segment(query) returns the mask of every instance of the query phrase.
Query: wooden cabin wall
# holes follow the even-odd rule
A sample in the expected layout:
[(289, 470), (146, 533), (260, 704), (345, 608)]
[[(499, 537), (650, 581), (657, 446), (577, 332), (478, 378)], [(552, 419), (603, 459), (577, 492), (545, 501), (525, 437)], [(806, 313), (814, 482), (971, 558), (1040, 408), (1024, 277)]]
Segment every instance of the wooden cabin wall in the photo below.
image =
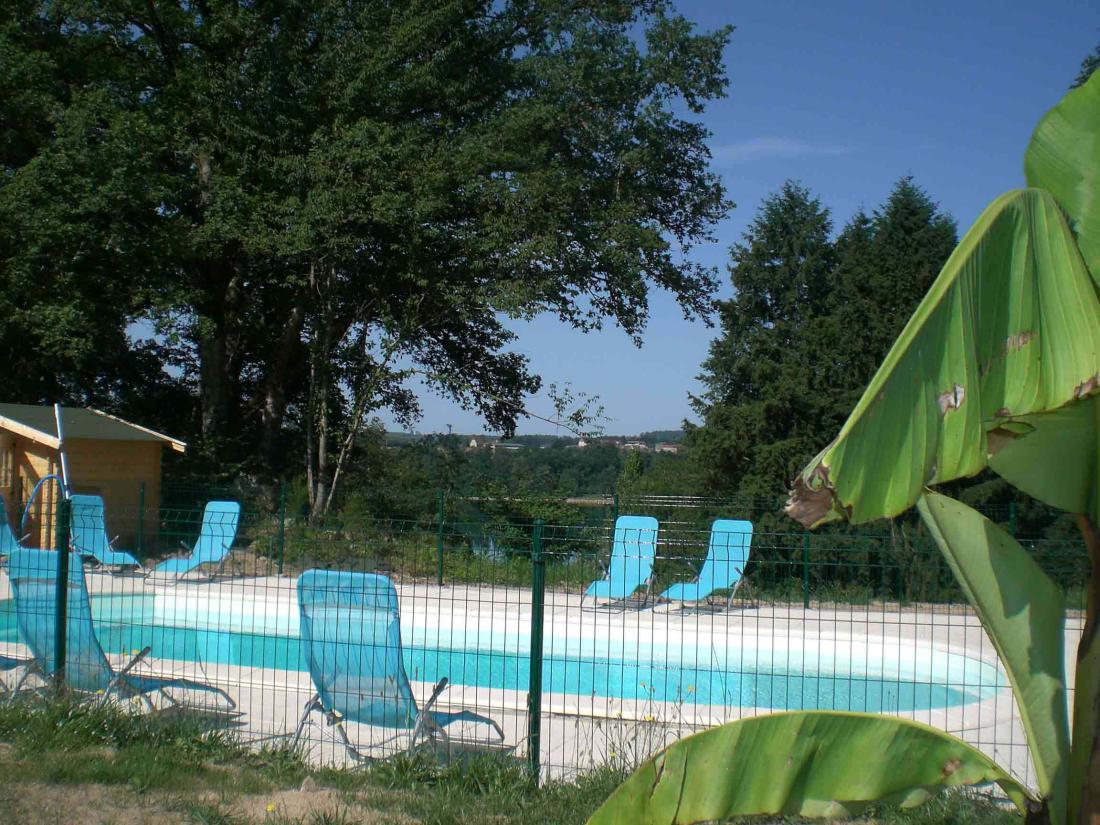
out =
[(16, 434), (13, 438), (13, 464), (12, 493), (8, 512), (13, 530), (24, 546), (52, 549), (54, 545), (55, 513), (60, 489), (58, 484), (51, 482), (44, 484), (36, 497), (21, 535), (19, 520), (23, 508), (29, 500), (37, 483), (48, 475), (59, 473), (56, 457), (56, 450)]
[[(108, 539), (117, 537), (116, 548), (140, 555), (147, 555), (158, 550), (155, 546), (161, 493), (161, 462), (163, 446), (158, 442), (67, 439), (66, 444), (72, 492), (100, 495), (104, 501)], [(141, 482), (145, 482), (144, 511), (139, 513)], [(139, 528), (142, 535), (138, 541)]]
[[(156, 552), (161, 488), (161, 467), (162, 447), (161, 443), (79, 439), (66, 441), (71, 488), (73, 492), (100, 495), (104, 500), (108, 539), (117, 539), (115, 547), (144, 556)], [(18, 435), (3, 431), (0, 435), (0, 451), (7, 449), (11, 464), (9, 472), (0, 453), (0, 487), (9, 523), (24, 545), (49, 549), (54, 547), (55, 516), (59, 492), (58, 484), (44, 484), (29, 511), (23, 534), (19, 534), (21, 513), (37, 483), (48, 474), (60, 474), (59, 457), (54, 449)], [(140, 510), (142, 481), (144, 484), (144, 510)]]

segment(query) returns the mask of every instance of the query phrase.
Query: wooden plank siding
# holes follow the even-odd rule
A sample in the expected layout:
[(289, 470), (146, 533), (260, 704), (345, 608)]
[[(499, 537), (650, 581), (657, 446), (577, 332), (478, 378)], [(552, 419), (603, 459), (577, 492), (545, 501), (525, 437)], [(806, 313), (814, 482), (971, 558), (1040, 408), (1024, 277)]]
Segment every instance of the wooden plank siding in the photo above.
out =
[(54, 545), (54, 517), (60, 487), (54, 483), (48, 483), (43, 486), (28, 515), (23, 535), (19, 534), (21, 513), (35, 486), (42, 478), (58, 472), (56, 461), (56, 450), (21, 436), (13, 436), (14, 466), (12, 494), (7, 496), (9, 524), (25, 546), (53, 549)]
[[(66, 444), (72, 493), (99, 494), (104, 500), (108, 538), (118, 538), (117, 547), (134, 553), (138, 548), (137, 535), (139, 524), (143, 525), (141, 548), (145, 554), (154, 549), (160, 501), (162, 444), (156, 442), (134, 441), (71, 439)], [(39, 480), (50, 474), (60, 474), (59, 458), (53, 448), (7, 432), (13, 458), (13, 471), (3, 491), (7, 518), (13, 530), (18, 533), (21, 511)], [(43, 486), (28, 515), (23, 545), (53, 549), (58, 488), (56, 484), (48, 483)], [(145, 511), (139, 519), (140, 484), (145, 483)]]
[[(155, 540), (161, 490), (161, 463), (163, 446), (158, 442), (105, 440), (67, 439), (65, 444), (69, 462), (71, 492), (101, 495), (104, 501), (108, 538), (118, 537), (117, 547), (133, 553), (138, 549), (137, 535), (139, 523), (143, 524), (142, 551), (148, 553)], [(139, 519), (140, 485), (143, 481), (145, 485), (145, 511), (143, 519)]]

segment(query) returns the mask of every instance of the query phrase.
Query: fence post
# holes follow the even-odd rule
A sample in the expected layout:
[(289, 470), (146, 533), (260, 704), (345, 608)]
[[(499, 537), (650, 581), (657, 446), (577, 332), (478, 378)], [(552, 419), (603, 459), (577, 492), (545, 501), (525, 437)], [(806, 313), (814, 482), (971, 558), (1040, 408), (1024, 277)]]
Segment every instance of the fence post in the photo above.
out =
[(144, 511), (145, 509), (145, 481), (139, 482), (139, 498), (138, 517), (136, 547), (136, 554), (140, 560), (143, 556)]
[(54, 679), (58, 690), (65, 684), (65, 665), (66, 659), (68, 594), (71, 503), (62, 491), (58, 502), (55, 535), (55, 546), (57, 550), (57, 566), (55, 588), (56, 606)]
[(278, 539), (277, 573), (282, 577), (284, 569), (285, 549), (286, 496), (286, 485), (284, 481), (280, 488), (280, 505), (279, 516)]
[(528, 767), (532, 781), (537, 788), (540, 774), (542, 682), (545, 579), (545, 561), (542, 551), (543, 519), (535, 519), (532, 541), (532, 604), (530, 650), (530, 670), (528, 700)]
[(444, 534), (445, 512), (445, 491), (441, 488), (439, 488), (437, 498), (437, 585), (441, 587), (444, 585)]
[(809, 559), (810, 551), (810, 536), (808, 531), (803, 531), (802, 561), (802, 584), (804, 609), (810, 609)]
[(619, 513), (619, 496), (617, 492), (613, 493), (612, 510), (612, 524), (616, 523)]
[(1010, 535), (1015, 539), (1017, 535), (1017, 507), (1015, 499), (1009, 502), (1009, 529)]

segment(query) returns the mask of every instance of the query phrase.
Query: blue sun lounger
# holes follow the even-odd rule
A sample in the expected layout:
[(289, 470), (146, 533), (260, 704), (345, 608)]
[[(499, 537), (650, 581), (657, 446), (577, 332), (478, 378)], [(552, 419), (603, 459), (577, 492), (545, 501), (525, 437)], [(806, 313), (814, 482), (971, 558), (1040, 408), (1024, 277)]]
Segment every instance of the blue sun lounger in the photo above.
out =
[(674, 584), (661, 594), (661, 598), (681, 602), (700, 602), (718, 590), (729, 590), (727, 608), (741, 584), (749, 555), (753, 528), (752, 522), (743, 520), (718, 519), (712, 524), (708, 552), (696, 581)]
[[(85, 693), (124, 698), (139, 696), (151, 710), (153, 706), (148, 694), (159, 693), (172, 705), (180, 704), (168, 691), (173, 689), (217, 694), (227, 702), (229, 710), (235, 708), (235, 702), (224, 690), (209, 684), (182, 678), (164, 677), (136, 673), (132, 670), (152, 652), (148, 646), (139, 652), (123, 667), (116, 671), (107, 659), (96, 635), (81, 559), (77, 553), (70, 553), (67, 587), (64, 682), (67, 687)], [(8, 570), (15, 600), (17, 624), (20, 636), (33, 655), (36, 671), (49, 680), (56, 679), (57, 587), (57, 552), (19, 547), (10, 557)]]
[(356, 760), (367, 758), (349, 742), (343, 721), (402, 731), (413, 731), (407, 749), (411, 751), (421, 739), (450, 741), (444, 729), (455, 722), (483, 723), (492, 727), (498, 745), (505, 737), (496, 721), (471, 711), (439, 712), (432, 707), (447, 686), (447, 677), (440, 680), (423, 706), (417, 705), (405, 670), (402, 655), (398, 601), (395, 587), (387, 577), (375, 574), (314, 569), (303, 572), (298, 581), (301, 651), (317, 693), (307, 702), (292, 741), (297, 745), (313, 711), (319, 711), (334, 728), (347, 751)]
[(215, 577), (224, 565), (236, 535), (240, 513), (240, 503), (232, 501), (211, 501), (205, 506), (200, 534), (188, 556), (169, 559), (158, 564), (154, 569), (153, 573), (172, 573), (178, 578), (205, 565), (216, 565), (211, 577)]
[[(33, 669), (34, 660), (0, 654), (0, 672), (8, 672), (24, 667), (28, 668), (13, 688), (9, 687), (6, 682), (0, 679), (0, 697), (17, 692)], [(5, 562), (20, 545), (7, 520), (6, 507), (2, 499), (0, 499), (0, 556)]]
[(2, 498), (0, 498), (0, 557), (5, 559), (10, 556), (13, 550), (19, 547), (19, 540), (12, 530), (7, 518), (7, 513), (6, 506)]
[(113, 547), (114, 539), (108, 539), (108, 535), (105, 520), (103, 499), (97, 495), (75, 494), (70, 497), (71, 507), (71, 548), (83, 557), (92, 558), (99, 564), (105, 567), (125, 568), (130, 567), (142, 570), (140, 562), (131, 554)]
[(627, 599), (643, 586), (647, 588), (646, 600), (656, 552), (658, 529), (658, 520), (648, 516), (621, 516), (616, 519), (609, 567), (605, 578), (592, 583), (582, 597), (582, 608), (586, 599), (618, 601)]

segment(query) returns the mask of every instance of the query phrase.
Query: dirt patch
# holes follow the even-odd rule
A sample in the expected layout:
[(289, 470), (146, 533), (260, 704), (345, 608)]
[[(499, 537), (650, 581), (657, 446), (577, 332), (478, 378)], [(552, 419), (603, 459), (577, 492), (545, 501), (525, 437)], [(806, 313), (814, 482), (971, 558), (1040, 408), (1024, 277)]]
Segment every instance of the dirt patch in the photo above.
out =
[(335, 821), (345, 821), (340, 818), (341, 813), (347, 821), (369, 825), (388, 823), (398, 825), (414, 822), (391, 811), (383, 812), (364, 807), (361, 801), (328, 789), (305, 792), (296, 790), (278, 791), (260, 795), (239, 797), (230, 805), (234, 812), (252, 822), (262, 823), (266, 821), (309, 821), (313, 817), (328, 814)]
[(94, 785), (67, 786), (38, 783), (8, 783), (0, 786), (0, 821), (14, 825), (116, 825), (150, 825), (188, 822), (181, 813), (168, 810), (128, 790)]
[(29, 782), (0, 783), (0, 821), (6, 825), (178, 825), (190, 825), (203, 819), (195, 817), (196, 810), (217, 810), (229, 816), (234, 823), (248, 824), (308, 822), (327, 814), (335, 821), (371, 825), (412, 823), (416, 822), (391, 810), (378, 810), (362, 798), (352, 798), (331, 789), (320, 789), (312, 791), (286, 790), (227, 799), (211, 792), (186, 795), (136, 792), (128, 788), (90, 784), (64, 785)]

